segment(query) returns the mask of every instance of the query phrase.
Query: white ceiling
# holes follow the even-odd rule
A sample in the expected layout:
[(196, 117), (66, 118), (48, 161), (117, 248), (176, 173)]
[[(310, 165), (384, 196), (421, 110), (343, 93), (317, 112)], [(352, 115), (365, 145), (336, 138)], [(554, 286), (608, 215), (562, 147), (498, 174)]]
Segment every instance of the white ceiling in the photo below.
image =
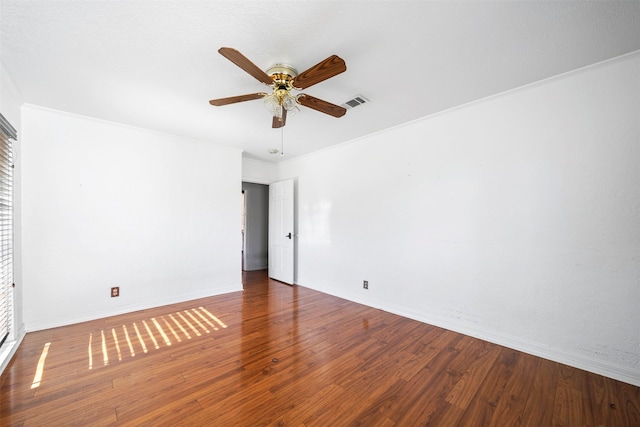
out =
[[(315, 151), (504, 91), (640, 49), (640, 1), (195, 1), (151, 1), (147, 0), (103, 1), (0, 0), (0, 57), (26, 103), (241, 148), (245, 156), (275, 162)], [(269, 89), (216, 52), (220, 46), (236, 48), (263, 70), (275, 63), (289, 63), (301, 72), (334, 53), (346, 61), (348, 71), (303, 91), (338, 105), (361, 93), (371, 101), (338, 119), (306, 108), (288, 119), (284, 132), (286, 157), (268, 154), (268, 148), (280, 148), (281, 132), (271, 128), (271, 116), (260, 100), (219, 107), (209, 106), (210, 99), (264, 91)]]

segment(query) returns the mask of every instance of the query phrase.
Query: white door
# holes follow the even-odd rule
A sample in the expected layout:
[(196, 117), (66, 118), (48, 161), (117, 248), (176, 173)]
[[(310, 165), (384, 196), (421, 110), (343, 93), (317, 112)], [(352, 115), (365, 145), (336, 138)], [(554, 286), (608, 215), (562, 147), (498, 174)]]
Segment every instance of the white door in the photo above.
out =
[(269, 184), (269, 277), (288, 284), (293, 284), (294, 279), (294, 182), (292, 179)]

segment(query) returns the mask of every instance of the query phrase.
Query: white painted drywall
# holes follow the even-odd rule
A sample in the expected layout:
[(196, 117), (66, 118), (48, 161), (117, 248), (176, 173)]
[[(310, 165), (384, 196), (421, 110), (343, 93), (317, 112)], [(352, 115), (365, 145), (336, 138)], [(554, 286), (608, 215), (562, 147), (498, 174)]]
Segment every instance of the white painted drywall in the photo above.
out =
[[(241, 237), (239, 221), (241, 214), (241, 151), (208, 143), (34, 107), (26, 105), (22, 110), (24, 322), (29, 331), (242, 289), (241, 280)], [(120, 298), (110, 298), (111, 286), (120, 286)]]
[[(367, 304), (640, 385), (640, 113), (640, 54), (635, 53), (366, 137), (340, 147), (278, 164), (280, 179), (296, 177), (299, 244), (297, 284)], [(369, 291), (362, 290), (362, 280), (369, 280)]]
[(17, 141), (12, 141), (14, 154), (14, 196), (13, 200), (14, 212), (13, 222), (14, 226), (14, 242), (13, 246), (14, 258), (13, 270), (15, 287), (13, 294), (13, 327), (7, 340), (0, 351), (0, 373), (3, 371), (25, 334), (23, 315), (23, 294), (21, 261), (22, 257), (21, 212), (21, 197), (22, 193), (21, 176), (21, 113), (22, 97), (12, 79), (6, 70), (4, 64), (0, 60), (0, 111), (4, 116), (18, 132)]
[(276, 164), (254, 159), (243, 157), (242, 160), (242, 181), (246, 182), (262, 184), (269, 184), (277, 181), (277, 175), (278, 173)]

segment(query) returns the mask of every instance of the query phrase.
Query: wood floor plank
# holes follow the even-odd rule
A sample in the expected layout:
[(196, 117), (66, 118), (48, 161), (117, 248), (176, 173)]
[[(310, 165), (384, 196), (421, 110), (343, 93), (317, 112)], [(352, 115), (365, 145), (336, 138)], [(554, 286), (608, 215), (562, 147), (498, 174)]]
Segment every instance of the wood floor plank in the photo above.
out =
[(555, 389), (550, 385), (555, 383), (560, 369), (560, 364), (545, 359), (537, 358), (536, 374), (533, 379), (532, 384), (522, 416), (522, 425), (552, 425), (552, 419), (554, 411), (555, 401)]
[(409, 387), (413, 383), (417, 386), (414, 400), (403, 399), (404, 403), (399, 411), (403, 415), (399, 418), (393, 417), (401, 425), (413, 423), (423, 425), (431, 423), (433, 418), (441, 415), (442, 408), (449, 406), (445, 399), (462, 375), (462, 364), (468, 353), (464, 351), (473, 344), (474, 339), (458, 334), (452, 334), (454, 338), (445, 349), (429, 362), (421, 372), (408, 383)]
[(483, 343), (481, 347), (477, 352), (473, 361), (470, 363), (460, 379), (446, 397), (446, 401), (456, 406), (461, 409), (466, 409), (478, 390), (477, 385), (483, 382), (490, 369), (494, 364), (500, 352), (500, 347), (487, 343)]
[[(520, 425), (527, 426), (568, 425), (595, 426), (640, 425), (640, 388), (328, 295), (299, 286), (290, 286), (268, 279), (263, 271), (244, 273), (244, 291), (226, 294), (28, 334), (0, 378), (0, 426), (56, 425), (295, 426), (324, 426), (328, 425), (395, 426), (434, 425), (451, 426)], [(43, 369), (37, 382), (38, 367), (41, 360)]]
[(505, 348), (501, 348), (500, 353), (482, 382), (477, 385), (478, 390), (474, 397), (469, 404), (460, 420), (460, 425), (489, 425), (493, 417), (498, 402), (503, 398), (506, 387), (510, 379), (514, 374), (514, 367), (519, 355), (517, 351)]
[(495, 409), (491, 422), (488, 426), (493, 426), (498, 427), (506, 425), (517, 425), (521, 423), (524, 412), (536, 372), (537, 361), (536, 357), (526, 354), (520, 354), (513, 371), (519, 372), (519, 375), (512, 375), (505, 387), (503, 397), (496, 402)]

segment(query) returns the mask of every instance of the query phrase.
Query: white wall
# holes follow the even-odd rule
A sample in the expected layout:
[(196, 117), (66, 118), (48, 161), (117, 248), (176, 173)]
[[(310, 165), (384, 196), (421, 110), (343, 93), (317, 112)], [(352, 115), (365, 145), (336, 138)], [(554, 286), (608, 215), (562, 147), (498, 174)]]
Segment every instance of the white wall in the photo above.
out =
[(277, 181), (277, 175), (278, 173), (276, 164), (243, 157), (242, 162), (242, 181), (261, 184), (270, 184)]
[[(241, 204), (241, 151), (206, 143), (25, 105), (22, 110), (24, 319), (28, 331), (55, 326), (242, 289), (241, 280), (241, 235), (240, 230)], [(120, 286), (121, 297), (110, 298), (111, 286)]]
[(15, 288), (13, 294), (13, 328), (6, 342), (0, 351), (0, 373), (3, 371), (25, 334), (23, 315), (23, 296), (21, 258), (22, 239), (21, 232), (21, 197), (22, 193), (21, 178), (21, 149), (22, 145), (21, 136), (21, 110), (22, 98), (15, 84), (6, 70), (3, 64), (0, 60), (0, 111), (4, 116), (18, 132), (17, 141), (12, 141), (14, 154), (14, 198), (13, 202), (14, 210), (14, 263), (13, 267)]
[[(326, 292), (640, 385), (640, 78), (640, 54), (636, 53), (370, 136), (337, 148), (279, 164), (279, 179), (296, 178), (298, 226), (298, 284)], [(369, 280), (369, 291), (362, 290), (362, 280)]]

